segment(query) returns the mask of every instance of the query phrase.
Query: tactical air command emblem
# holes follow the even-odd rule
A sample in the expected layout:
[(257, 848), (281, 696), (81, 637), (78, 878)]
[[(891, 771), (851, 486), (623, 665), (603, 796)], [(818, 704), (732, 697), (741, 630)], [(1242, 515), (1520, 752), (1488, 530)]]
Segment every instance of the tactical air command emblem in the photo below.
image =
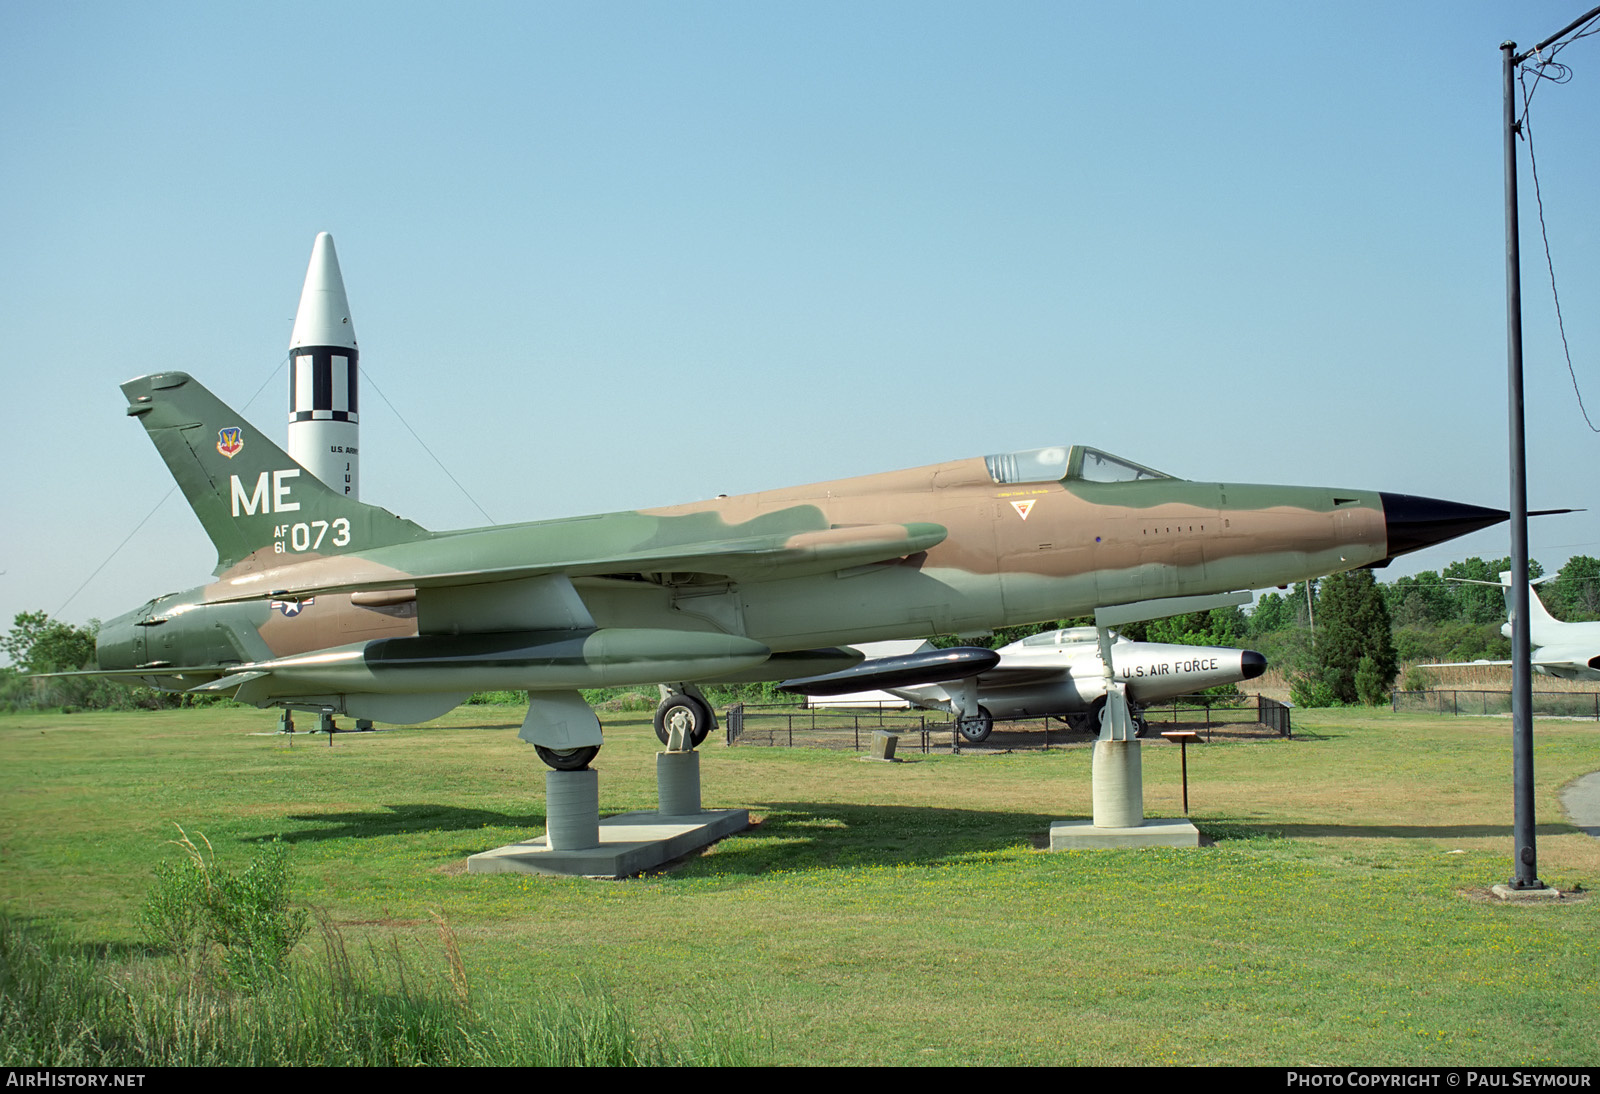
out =
[(285, 617), (291, 618), (300, 614), (304, 608), (313, 605), (315, 598), (314, 597), (299, 601), (269, 600), (270, 608), (277, 610)]
[(230, 459), (239, 453), (243, 449), (243, 444), (240, 427), (224, 427), (219, 430), (219, 439), (216, 447), (219, 453)]

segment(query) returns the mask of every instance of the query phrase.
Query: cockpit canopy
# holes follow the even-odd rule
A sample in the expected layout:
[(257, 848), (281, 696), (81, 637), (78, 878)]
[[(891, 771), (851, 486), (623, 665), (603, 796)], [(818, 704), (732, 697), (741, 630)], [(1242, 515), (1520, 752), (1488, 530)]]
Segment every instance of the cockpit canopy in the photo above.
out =
[[(1092, 626), (1082, 626), (1044, 632), (1022, 638), (1015, 645), (1026, 647), (1044, 647), (1070, 645), (1098, 642), (1098, 630)], [(1124, 641), (1117, 631), (1110, 631), (1114, 642)]]
[(1174, 477), (1091, 447), (1079, 446), (1055, 446), (987, 456), (985, 460), (988, 471), (997, 484), (1052, 482), (1071, 480), (1100, 483), (1117, 483), (1152, 480), (1170, 480)]

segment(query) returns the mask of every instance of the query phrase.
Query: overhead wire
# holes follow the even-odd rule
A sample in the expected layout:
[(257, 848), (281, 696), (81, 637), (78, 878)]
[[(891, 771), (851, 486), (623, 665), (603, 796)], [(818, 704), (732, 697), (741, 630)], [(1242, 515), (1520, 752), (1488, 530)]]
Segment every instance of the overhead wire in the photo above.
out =
[(1538, 171), (1531, 122), (1531, 100), (1541, 82), (1548, 81), (1557, 84), (1569, 83), (1574, 71), (1568, 66), (1554, 60), (1556, 54), (1571, 43), (1600, 31), (1600, 15), (1595, 15), (1582, 29), (1552, 46), (1546, 56), (1535, 50), (1532, 63), (1525, 62), (1519, 67), (1518, 77), (1523, 97), (1523, 111), (1517, 122), (1518, 129), (1526, 139), (1544, 250), (1555, 309), (1559, 334), (1567, 367), (1581, 415), (1591, 432), (1600, 433), (1600, 429), (1589, 416), (1575, 372), (1555, 275)]
[(434, 461), (448, 478), (477, 509), (491, 525), (498, 523), (486, 511), (450, 471), (433, 451), (426, 444), (409, 423), (373, 380), (365, 368), (359, 368), (364, 383), (371, 386), (422, 448)]

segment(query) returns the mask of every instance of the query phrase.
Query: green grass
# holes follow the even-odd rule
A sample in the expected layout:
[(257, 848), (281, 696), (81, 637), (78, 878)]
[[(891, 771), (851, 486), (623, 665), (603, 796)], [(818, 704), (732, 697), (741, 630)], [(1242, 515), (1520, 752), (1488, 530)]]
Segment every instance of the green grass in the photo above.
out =
[[(1506, 906), (1481, 894), (1510, 875), (1510, 756), (1508, 720), (1345, 710), (1296, 711), (1297, 740), (1216, 743), (1189, 749), (1191, 817), (1217, 844), (1199, 851), (1039, 852), (1050, 820), (1089, 815), (1089, 751), (924, 758), (882, 766), (837, 751), (704, 747), (705, 804), (750, 809), (760, 825), (663, 875), (617, 882), (464, 873), (466, 855), (541, 832), (544, 768), (515, 736), (520, 710), (479, 706), (456, 711), (435, 728), (295, 741), (270, 736), (274, 715), (245, 709), (0, 717), (0, 908), (63, 945), (115, 953), (132, 967), (160, 960), (141, 954), (138, 916), (158, 862), (178, 855), (176, 824), (239, 867), (275, 836), (292, 847), (298, 892), (357, 954), (404, 953), (415, 968), (442, 967), (435, 914), (450, 924), (473, 989), (473, 1011), (493, 1029), (561, 1009), (552, 999), (599, 999), (668, 1047), (722, 1039), (773, 1063), (1600, 1064), (1600, 900), (1568, 900), (1555, 907)], [(1561, 889), (1597, 885), (1600, 843), (1565, 823), (1558, 788), (1600, 764), (1600, 727), (1541, 720), (1536, 754), (1540, 877)], [(599, 767), (605, 812), (653, 807), (655, 739), (645, 714), (610, 716)], [(1178, 812), (1177, 749), (1155, 745), (1144, 751), (1147, 815)], [(305, 976), (325, 960), (309, 942), (298, 955)]]

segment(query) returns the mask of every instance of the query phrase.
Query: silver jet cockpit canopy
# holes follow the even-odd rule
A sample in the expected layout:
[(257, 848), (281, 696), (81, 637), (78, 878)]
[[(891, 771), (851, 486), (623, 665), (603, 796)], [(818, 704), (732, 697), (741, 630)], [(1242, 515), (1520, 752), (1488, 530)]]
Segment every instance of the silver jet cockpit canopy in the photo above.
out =
[(1170, 480), (1174, 477), (1092, 447), (1079, 446), (1055, 446), (987, 456), (985, 460), (988, 471), (997, 484), (1002, 484), (1074, 480), (1102, 483), (1117, 483), (1154, 480)]
[[(1023, 638), (1013, 645), (1029, 648), (1048, 647), (1089, 643), (1098, 643), (1098, 629), (1092, 626), (1081, 626), (1043, 632)], [(1115, 631), (1110, 631), (1114, 641), (1121, 641), (1120, 635)]]

